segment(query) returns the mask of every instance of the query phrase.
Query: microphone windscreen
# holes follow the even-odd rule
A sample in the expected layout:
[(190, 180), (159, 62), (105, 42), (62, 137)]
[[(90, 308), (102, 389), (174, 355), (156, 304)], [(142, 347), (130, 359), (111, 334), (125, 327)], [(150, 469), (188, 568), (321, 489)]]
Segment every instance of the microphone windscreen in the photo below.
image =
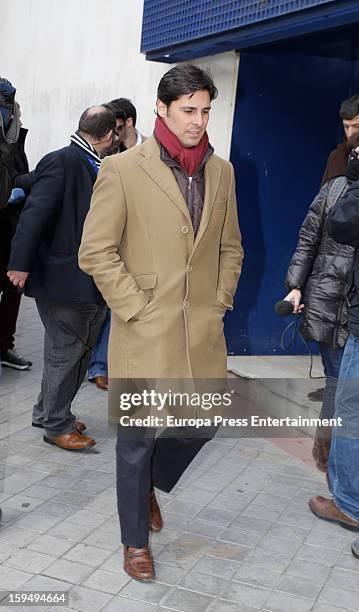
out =
[(293, 313), (294, 306), (293, 305), (290, 301), (286, 300), (278, 300), (274, 306), (274, 310), (277, 315), (283, 316), (287, 316)]

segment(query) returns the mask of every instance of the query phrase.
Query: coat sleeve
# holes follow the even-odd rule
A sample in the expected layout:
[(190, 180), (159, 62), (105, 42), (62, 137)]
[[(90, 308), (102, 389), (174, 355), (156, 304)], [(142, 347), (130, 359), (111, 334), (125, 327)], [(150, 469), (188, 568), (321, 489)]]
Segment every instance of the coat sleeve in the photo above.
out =
[(32, 187), (31, 194), (28, 198), (21, 214), (13, 241), (8, 270), (31, 272), (40, 245), (50, 232), (62, 204), (64, 184), (64, 163), (58, 154), (50, 153), (41, 160), (36, 169), (36, 177)]
[(358, 248), (359, 246), (359, 181), (354, 181), (344, 195), (340, 197), (329, 213), (327, 227), (329, 235), (338, 243), (349, 245)]
[(35, 179), (35, 170), (24, 174), (20, 174), (15, 176), (13, 182), (13, 186), (16, 187), (22, 188), (24, 191), (26, 196), (30, 195), (31, 188)]
[(313, 263), (318, 251), (322, 238), (325, 216), (324, 212), (328, 195), (331, 187), (331, 183), (327, 183), (321, 189), (311, 205), (300, 229), (298, 243), (289, 265), (286, 277), (285, 284), (288, 289), (298, 288), (300, 289), (305, 285), (312, 270)]
[(127, 271), (119, 253), (122, 237), (126, 223), (127, 211), (125, 195), (120, 174), (114, 166), (113, 161), (110, 157), (103, 161), (94, 189), (90, 210), (85, 221), (82, 239), (79, 252), (79, 265), (82, 270), (93, 276), (95, 282), (111, 310), (125, 323), (134, 316), (148, 303), (149, 299), (145, 292), (140, 290), (133, 276)]
[(243, 250), (241, 242), (241, 235), (238, 222), (237, 207), (235, 191), (235, 181), (233, 168), (231, 164), (230, 171), (230, 180), (225, 219), (221, 237), (219, 264), (219, 271), (217, 293), (218, 300), (229, 309), (233, 309), (233, 299), (237, 286), (241, 271), (243, 256)]

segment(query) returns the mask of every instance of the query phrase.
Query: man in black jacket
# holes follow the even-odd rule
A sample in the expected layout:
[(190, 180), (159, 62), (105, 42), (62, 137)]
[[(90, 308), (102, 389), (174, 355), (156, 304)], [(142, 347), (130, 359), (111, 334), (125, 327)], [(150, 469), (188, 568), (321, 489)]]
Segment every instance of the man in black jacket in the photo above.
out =
[[(359, 161), (352, 155), (348, 165), (347, 177), (351, 181), (351, 185), (329, 213), (327, 227), (329, 234), (336, 242), (356, 248), (353, 270), (353, 283), (350, 295), (349, 322), (348, 320), (350, 334), (346, 344), (340, 370), (335, 406), (335, 417), (338, 423), (332, 430), (332, 439), (328, 467), (328, 478), (332, 495), (332, 500), (318, 495), (310, 500), (309, 505), (312, 512), (322, 519), (333, 522), (353, 531), (359, 531), (359, 365), (359, 206)], [(359, 153), (359, 147), (355, 150)]]
[[(29, 172), (29, 167), (24, 147), (27, 130), (21, 127), (20, 108), (15, 99), (16, 90), (8, 80), (0, 78), (0, 167), (6, 174), (9, 188), (8, 192), (1, 195), (0, 209), (0, 292), (2, 293), (0, 303), (0, 361), (2, 365), (20, 370), (26, 370), (30, 368), (32, 363), (18, 354), (14, 348), (14, 339), (21, 295), (8, 279), (6, 273), (10, 255), (11, 241), (15, 233), (16, 227), (27, 196), (29, 195), (33, 179), (33, 173)], [(2, 173), (0, 181), (5, 181)], [(11, 187), (14, 188), (11, 194)]]
[(45, 429), (44, 441), (67, 450), (84, 450), (94, 445), (95, 441), (82, 433), (86, 428), (84, 423), (76, 422), (71, 410), (71, 403), (84, 378), (92, 350), (104, 318), (106, 309), (103, 299), (92, 278), (79, 269), (77, 262), (84, 221), (89, 209), (93, 186), (102, 158), (112, 148), (117, 135), (115, 131), (116, 123), (113, 113), (108, 108), (101, 106), (88, 109), (81, 115), (77, 132), (71, 137), (71, 145), (45, 156), (36, 167), (34, 184), (18, 225), (12, 247), (8, 276), (15, 286), (24, 287), (26, 295), (35, 298), (38, 310), (45, 329), (44, 354), (44, 369), (41, 390), (33, 411), (33, 425)]

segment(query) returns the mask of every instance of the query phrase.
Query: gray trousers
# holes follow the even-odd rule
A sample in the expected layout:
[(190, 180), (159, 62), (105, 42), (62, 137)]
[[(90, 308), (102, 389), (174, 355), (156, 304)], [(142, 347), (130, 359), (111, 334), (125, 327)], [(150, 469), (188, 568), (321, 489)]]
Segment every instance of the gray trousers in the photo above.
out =
[(75, 426), (75, 417), (71, 412), (71, 403), (85, 377), (92, 351), (103, 323), (107, 307), (94, 304), (49, 300), (44, 298), (36, 300), (39, 315), (45, 328), (44, 347), (44, 365), (41, 389), (37, 402), (33, 409), (33, 422), (43, 424), (46, 434), (50, 437), (59, 436), (74, 430)]
[(117, 493), (118, 510), (121, 529), (121, 540), (124, 545), (140, 548), (148, 545), (149, 531), (149, 495), (151, 488), (155, 487), (166, 492), (170, 492), (191, 462), (206, 442), (214, 437), (218, 427), (208, 428), (205, 435), (202, 431), (199, 437), (191, 437), (195, 434), (190, 428), (173, 430), (172, 437), (155, 437), (155, 430), (148, 430), (138, 427), (138, 438), (128, 433), (129, 428), (118, 426), (118, 431), (116, 451)]

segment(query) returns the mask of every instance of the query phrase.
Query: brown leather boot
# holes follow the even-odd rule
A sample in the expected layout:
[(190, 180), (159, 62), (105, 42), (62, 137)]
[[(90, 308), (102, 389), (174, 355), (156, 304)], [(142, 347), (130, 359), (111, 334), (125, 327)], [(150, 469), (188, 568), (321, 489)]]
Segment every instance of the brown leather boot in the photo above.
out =
[(149, 529), (154, 532), (159, 532), (163, 526), (163, 522), (160, 510), (155, 494), (156, 493), (151, 489), (150, 496), (150, 516)]
[(352, 531), (359, 531), (359, 522), (351, 518), (345, 514), (337, 507), (332, 499), (329, 499), (322, 496), (313, 496), (309, 502), (309, 507), (316, 516), (327, 521), (336, 523), (343, 527)]
[(151, 556), (148, 547), (140, 548), (129, 547), (125, 545), (124, 548), (124, 570), (134, 579), (142, 581), (151, 581), (155, 576), (152, 557)]
[(329, 457), (331, 442), (331, 427), (318, 427), (315, 436), (313, 444), (312, 454), (317, 466), (319, 470), (325, 473), (327, 470), (327, 465)]

